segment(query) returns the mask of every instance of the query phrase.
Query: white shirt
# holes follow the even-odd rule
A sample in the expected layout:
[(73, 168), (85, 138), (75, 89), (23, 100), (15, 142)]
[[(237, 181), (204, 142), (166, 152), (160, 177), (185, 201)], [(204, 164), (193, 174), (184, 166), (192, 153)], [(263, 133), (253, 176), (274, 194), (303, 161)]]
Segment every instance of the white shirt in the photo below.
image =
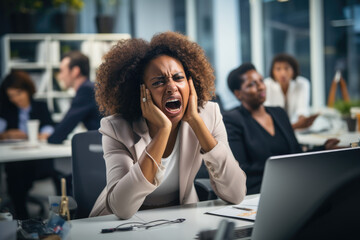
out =
[(286, 97), (287, 104), (287, 108), (285, 109), (285, 96), (283, 92), (279, 83), (275, 81), (270, 77), (265, 79), (264, 82), (266, 86), (266, 100), (264, 104), (266, 106), (279, 106), (284, 108), (287, 113), (291, 122), (291, 123), (295, 123), (300, 115), (306, 116), (309, 115), (310, 107), (310, 85), (309, 80), (303, 77), (299, 76), (294, 80), (291, 80), (289, 86), (288, 91)]
[[(160, 181), (159, 185), (151, 194), (147, 196), (143, 204), (149, 206), (155, 206), (168, 204), (174, 202), (179, 201), (179, 160), (180, 156), (179, 145), (179, 134), (178, 134), (172, 153), (166, 158), (162, 158), (161, 163), (162, 168), (163, 166), (164, 175)], [(152, 204), (156, 201), (156, 205)]]

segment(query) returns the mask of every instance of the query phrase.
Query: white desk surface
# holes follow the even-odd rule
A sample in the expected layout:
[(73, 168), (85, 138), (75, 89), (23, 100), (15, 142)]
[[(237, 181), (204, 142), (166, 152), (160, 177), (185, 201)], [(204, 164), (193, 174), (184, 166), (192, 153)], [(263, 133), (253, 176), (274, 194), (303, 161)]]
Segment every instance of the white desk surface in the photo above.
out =
[(16, 143), (0, 143), (0, 163), (20, 161), (29, 160), (37, 160), (51, 158), (60, 158), (71, 157), (71, 147), (70, 143), (58, 144), (50, 144), (43, 142), (41, 142), (36, 145), (32, 145), (27, 142), (20, 142)]
[[(222, 208), (228, 204), (218, 198), (218, 200), (206, 201), (193, 204), (164, 208), (146, 210), (137, 212), (130, 220), (118, 220), (115, 215), (111, 215), (92, 218), (88, 218), (71, 221), (72, 227), (70, 233), (70, 239), (74, 240), (81, 239), (85, 239), (89, 240), (96, 239), (154, 239), (158, 240), (165, 239), (177, 239), (181, 240), (188, 239), (193, 239), (200, 231), (213, 229), (217, 229), (221, 220), (225, 219), (234, 222), (236, 227), (249, 225), (253, 225), (253, 222), (205, 214), (206, 212)], [(178, 218), (185, 218), (186, 220), (181, 223), (170, 224), (152, 228), (146, 230), (144, 229), (122, 232), (105, 233), (105, 234), (100, 233), (102, 228), (113, 228), (123, 223), (134, 221), (143, 221), (147, 222), (160, 219), (174, 220)], [(245, 198), (250, 199), (259, 195), (257, 195), (250, 195)]]
[(337, 146), (345, 147), (349, 147), (351, 142), (359, 142), (360, 136), (360, 132), (345, 132), (333, 133), (329, 133), (323, 132), (325, 133), (319, 133), (303, 134), (299, 132), (295, 131), (296, 137), (298, 141), (300, 144), (317, 146), (322, 145), (325, 143), (327, 139), (332, 138), (336, 138), (340, 140), (340, 142)]

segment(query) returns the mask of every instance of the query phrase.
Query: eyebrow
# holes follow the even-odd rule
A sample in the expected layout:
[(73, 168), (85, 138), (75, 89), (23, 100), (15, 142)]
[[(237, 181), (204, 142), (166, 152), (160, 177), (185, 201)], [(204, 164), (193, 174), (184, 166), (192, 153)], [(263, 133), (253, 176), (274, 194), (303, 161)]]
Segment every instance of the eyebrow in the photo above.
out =
[[(150, 81), (155, 80), (163, 79), (167, 76), (161, 75), (163, 76), (156, 76), (150, 79)], [(182, 72), (177, 72), (175, 73), (171, 76), (176, 76), (184, 73)]]

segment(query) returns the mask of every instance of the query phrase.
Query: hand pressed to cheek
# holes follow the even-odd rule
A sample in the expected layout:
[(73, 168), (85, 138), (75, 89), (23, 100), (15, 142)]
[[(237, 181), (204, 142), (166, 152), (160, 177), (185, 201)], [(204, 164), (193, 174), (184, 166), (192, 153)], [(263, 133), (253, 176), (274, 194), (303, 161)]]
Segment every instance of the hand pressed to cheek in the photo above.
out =
[(143, 117), (148, 121), (155, 126), (159, 128), (166, 127), (170, 127), (171, 129), (171, 123), (167, 117), (165, 115), (153, 102), (152, 97), (149, 90), (147, 89), (146, 88), (144, 84), (140, 87), (141, 94), (140, 95), (140, 103), (142, 111)]
[(194, 88), (193, 80), (190, 78), (188, 82), (189, 82), (190, 90), (189, 103), (184, 117), (184, 121), (189, 121), (198, 117), (199, 116), (198, 112), (198, 108), (197, 101), (198, 99), (195, 87)]

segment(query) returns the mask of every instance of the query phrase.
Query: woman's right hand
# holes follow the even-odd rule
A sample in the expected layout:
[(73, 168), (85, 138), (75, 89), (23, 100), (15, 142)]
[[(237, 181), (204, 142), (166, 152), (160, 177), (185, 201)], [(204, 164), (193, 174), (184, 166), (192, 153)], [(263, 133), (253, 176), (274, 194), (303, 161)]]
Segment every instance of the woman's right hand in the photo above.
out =
[[(172, 124), (168, 117), (153, 103), (152, 98), (150, 92), (145, 86), (143, 83), (140, 87), (140, 103), (143, 117), (149, 122), (155, 126), (159, 128), (170, 128), (171, 130)], [(146, 101), (143, 101), (144, 97)]]

